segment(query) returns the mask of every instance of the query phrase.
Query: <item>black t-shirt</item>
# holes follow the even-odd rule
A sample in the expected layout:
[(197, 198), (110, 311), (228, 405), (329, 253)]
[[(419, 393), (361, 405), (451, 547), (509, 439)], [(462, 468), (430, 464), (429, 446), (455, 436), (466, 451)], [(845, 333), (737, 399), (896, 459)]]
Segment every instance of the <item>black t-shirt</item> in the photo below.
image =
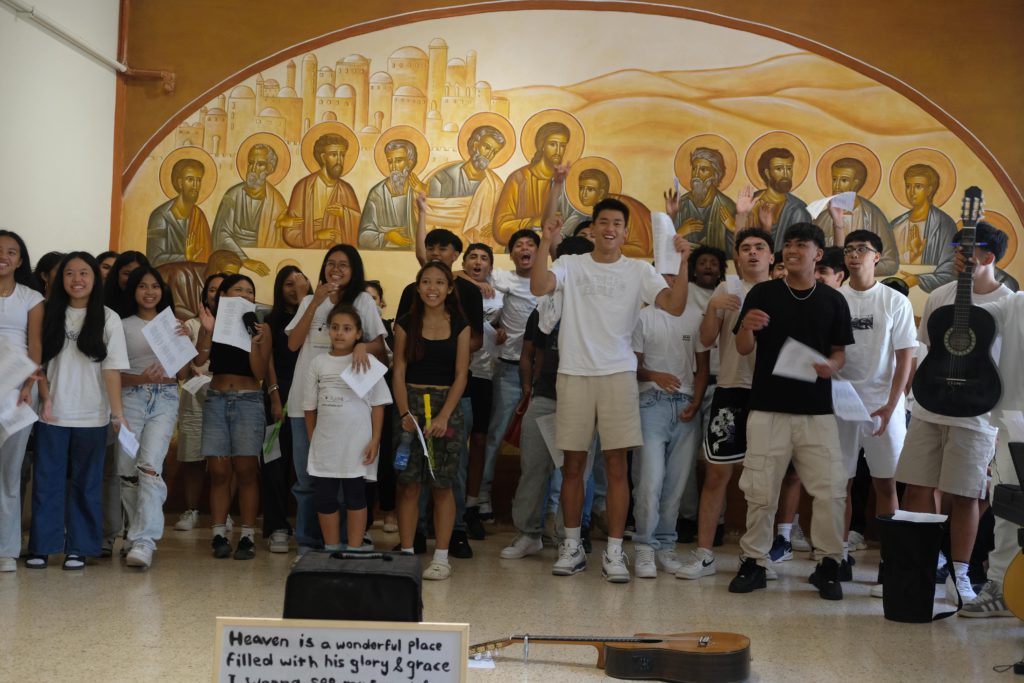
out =
[[(453, 316), (450, 322), (450, 336), (443, 340), (435, 340), (423, 339), (424, 354), (421, 359), (407, 364), (405, 378), (407, 384), (442, 386), (451, 386), (455, 381), (458, 336), (467, 325), (461, 316)], [(401, 315), (394, 323), (406, 333), (407, 343), (411, 341), (409, 332), (410, 320), (408, 315)]]
[(751, 309), (761, 309), (771, 318), (765, 328), (755, 333), (757, 345), (750, 404), (751, 410), (810, 415), (832, 414), (831, 380), (818, 379), (814, 384), (772, 375), (780, 351), (787, 338), (792, 338), (829, 357), (832, 347), (854, 344), (850, 312), (845, 298), (836, 290), (820, 283), (812, 290), (790, 290), (783, 278), (760, 283), (754, 286), (746, 296), (739, 320)]
[(533, 395), (557, 400), (556, 385), (559, 360), (558, 335), (560, 322), (553, 328), (550, 334), (546, 334), (540, 331), (538, 326), (539, 318), (538, 310), (534, 310), (529, 317), (525, 327), (524, 340), (529, 341), (534, 345), (535, 349), (540, 349), (543, 353), (541, 365), (533, 386)]

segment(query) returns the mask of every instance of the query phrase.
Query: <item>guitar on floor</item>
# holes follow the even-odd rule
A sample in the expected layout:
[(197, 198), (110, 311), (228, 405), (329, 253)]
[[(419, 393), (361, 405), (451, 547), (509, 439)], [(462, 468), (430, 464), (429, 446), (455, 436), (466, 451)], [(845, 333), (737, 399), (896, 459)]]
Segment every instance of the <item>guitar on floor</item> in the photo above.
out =
[(531, 644), (590, 645), (598, 650), (597, 667), (613, 678), (632, 680), (659, 680), (674, 683), (727, 683), (746, 680), (750, 674), (750, 639), (740, 634), (721, 632), (698, 632), (661, 635), (640, 633), (632, 637), (563, 636), (549, 635), (514, 635), (502, 640), (481, 643), (470, 647), (469, 656), (492, 652), (519, 643), (523, 644), (525, 661)]
[(960, 251), (968, 260), (966, 268), (958, 275), (955, 303), (937, 308), (931, 315), (927, 327), (931, 344), (926, 357), (918, 368), (913, 381), (914, 398), (918, 403), (931, 412), (952, 417), (972, 417), (987, 413), (997, 404), (1001, 395), (1001, 382), (990, 350), (996, 335), (996, 324), (990, 313), (972, 304), (974, 265), (970, 262), (976, 242), (976, 226), (982, 214), (982, 191), (973, 185), (966, 190), (962, 205), (962, 226)]

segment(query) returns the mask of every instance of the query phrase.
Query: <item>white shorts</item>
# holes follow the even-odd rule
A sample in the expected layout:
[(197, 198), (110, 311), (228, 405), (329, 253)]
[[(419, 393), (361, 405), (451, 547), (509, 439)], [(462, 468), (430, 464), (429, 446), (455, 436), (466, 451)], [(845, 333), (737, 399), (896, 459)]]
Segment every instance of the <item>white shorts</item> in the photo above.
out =
[(837, 418), (838, 435), (849, 478), (855, 478), (860, 449), (864, 448), (865, 458), (872, 477), (882, 479), (894, 477), (907, 430), (905, 406), (902, 400), (892, 414), (885, 432), (877, 437), (873, 435), (874, 428), (869, 423), (851, 423)]

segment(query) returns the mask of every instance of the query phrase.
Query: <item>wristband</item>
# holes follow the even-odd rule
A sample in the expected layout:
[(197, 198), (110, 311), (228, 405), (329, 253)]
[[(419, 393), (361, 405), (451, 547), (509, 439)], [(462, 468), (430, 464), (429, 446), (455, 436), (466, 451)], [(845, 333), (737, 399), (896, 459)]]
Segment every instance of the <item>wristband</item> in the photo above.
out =
[(278, 391), (279, 391), (279, 385), (277, 384), (272, 384), (268, 389), (268, 394)]

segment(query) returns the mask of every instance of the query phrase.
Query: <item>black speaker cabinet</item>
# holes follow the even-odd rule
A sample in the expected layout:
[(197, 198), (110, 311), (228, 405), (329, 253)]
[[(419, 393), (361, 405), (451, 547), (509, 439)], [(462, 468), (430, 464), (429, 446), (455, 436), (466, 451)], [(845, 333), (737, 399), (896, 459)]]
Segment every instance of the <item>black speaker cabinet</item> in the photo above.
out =
[(292, 569), (286, 583), (283, 618), (304, 619), (384, 621), (417, 622), (422, 621), (421, 570), (419, 559), (415, 556), (398, 553), (388, 553), (347, 551), (338, 553), (311, 552), (299, 559)]

